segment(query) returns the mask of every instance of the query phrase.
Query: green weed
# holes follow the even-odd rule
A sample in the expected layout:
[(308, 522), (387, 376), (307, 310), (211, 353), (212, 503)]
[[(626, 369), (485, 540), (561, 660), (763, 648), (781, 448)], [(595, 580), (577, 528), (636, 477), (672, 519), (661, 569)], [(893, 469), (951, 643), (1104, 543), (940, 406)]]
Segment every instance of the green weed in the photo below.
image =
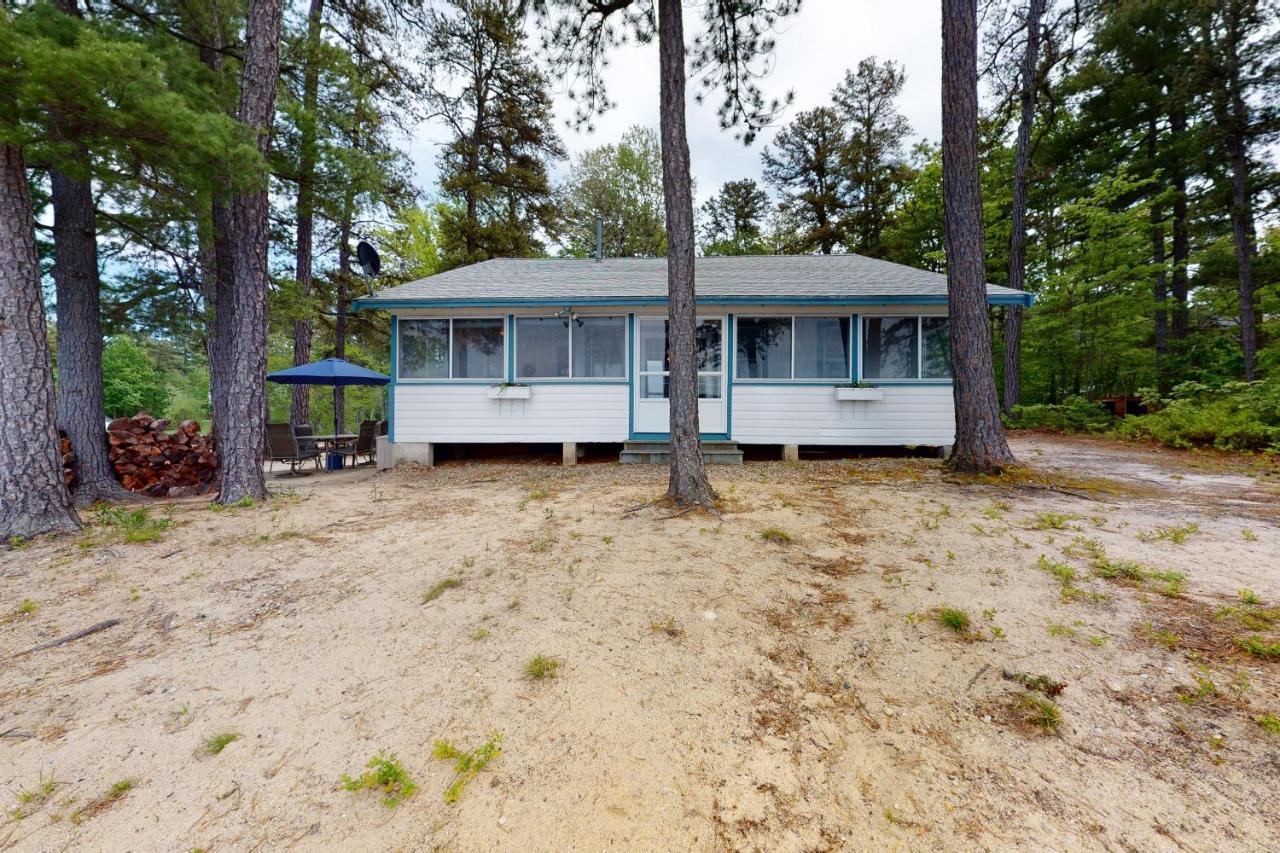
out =
[(1030, 690), (1036, 691), (1050, 697), (1056, 697), (1065, 689), (1066, 683), (1049, 677), (1045, 675), (1013, 671), (1015, 672), (1005, 671), (1004, 677), (1017, 683)]
[(527, 677), (537, 680), (549, 679), (557, 677), (559, 664), (558, 659), (539, 654), (530, 659), (524, 667), (524, 672)]
[(78, 825), (87, 819), (109, 808), (128, 794), (135, 786), (135, 779), (125, 778), (113, 784), (107, 791), (90, 801), (82, 808), (72, 813), (69, 817), (71, 822)]
[(456, 803), (460, 798), (468, 783), (494, 760), (501, 755), (500, 745), (502, 738), (501, 733), (493, 733), (484, 744), (470, 751), (459, 750), (445, 740), (437, 740), (434, 745), (433, 756), (441, 760), (450, 760), (454, 762), (455, 778), (445, 791), (444, 796), (445, 803)]
[(775, 527), (769, 527), (760, 532), (759, 536), (762, 540), (772, 542), (776, 544), (783, 545), (791, 543), (792, 539), (791, 535), (782, 529)]
[(16, 793), (17, 805), (9, 810), (9, 816), (16, 822), (29, 816), (39, 809), (51, 796), (56, 786), (55, 781), (51, 774), (47, 779), (41, 770), (37, 783), (30, 788), (21, 790)]
[(1184, 544), (1188, 536), (1199, 532), (1199, 526), (1193, 522), (1169, 527), (1161, 526), (1149, 531), (1143, 531), (1138, 534), (1139, 541), (1149, 542), (1167, 540), (1177, 545)]
[(1247, 541), (1257, 541), (1257, 535), (1251, 528), (1243, 528), (1241, 531), (1241, 536)]
[(18, 605), (14, 613), (19, 616), (30, 616), (35, 614), (38, 610), (39, 605), (34, 601), (25, 597)]
[(1014, 709), (1023, 724), (1040, 730), (1046, 733), (1055, 733), (1059, 728), (1062, 721), (1061, 711), (1055, 703), (1044, 695), (1037, 692), (1026, 692), (1018, 695), (1014, 700)]
[(1241, 589), (1238, 593), (1240, 600), (1247, 605), (1262, 605), (1262, 600), (1254, 591), (1247, 589)]
[(98, 504), (93, 520), (94, 526), (101, 527), (110, 532), (126, 543), (144, 543), (160, 541), (163, 532), (171, 527), (173, 523), (172, 518), (152, 519), (148, 508), (143, 507), (130, 510), (123, 507)]
[(345, 790), (355, 792), (371, 788), (382, 794), (382, 804), (388, 808), (394, 808), (414, 793), (417, 787), (393, 753), (380, 752), (366, 763), (367, 771), (359, 776), (354, 778), (348, 775), (342, 776), (342, 785)]
[(1246, 652), (1254, 656), (1269, 659), (1280, 658), (1280, 642), (1268, 643), (1264, 638), (1257, 636), (1253, 636), (1246, 638), (1236, 638), (1234, 641), (1237, 646)]
[(1254, 721), (1265, 730), (1272, 734), (1280, 736), (1280, 718), (1273, 714), (1262, 714), (1253, 717)]
[(1059, 530), (1076, 529), (1068, 523), (1081, 518), (1076, 514), (1064, 514), (1047, 511), (1035, 515), (1027, 529), (1040, 530)]
[(448, 577), (437, 582), (430, 587), (424, 592), (422, 603), (426, 604), (437, 599), (447, 590), (461, 586), (461, 580), (456, 577)]
[(242, 738), (241, 734), (233, 732), (226, 732), (213, 735), (204, 740), (201, 747), (201, 751), (205, 754), (211, 756), (219, 755), (228, 745)]
[(935, 620), (941, 625), (960, 635), (969, 636), (971, 628), (971, 619), (965, 611), (950, 607), (941, 607), (934, 611), (933, 615)]

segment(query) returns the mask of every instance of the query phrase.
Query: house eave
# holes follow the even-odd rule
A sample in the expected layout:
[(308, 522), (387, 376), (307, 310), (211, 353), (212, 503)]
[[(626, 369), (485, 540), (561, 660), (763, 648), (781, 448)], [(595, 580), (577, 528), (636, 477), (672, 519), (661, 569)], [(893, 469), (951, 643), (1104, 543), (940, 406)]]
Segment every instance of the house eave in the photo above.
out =
[[(578, 298), (554, 297), (495, 299), (381, 299), (374, 297), (353, 300), (352, 311), (428, 308), (502, 308), (564, 306), (619, 306), (664, 305), (667, 301), (666, 297), (582, 297)], [(839, 306), (892, 305), (936, 305), (949, 303), (947, 296), (919, 295), (853, 297), (845, 296), (703, 296), (696, 298), (699, 305), (812, 305)], [(1015, 293), (988, 293), (987, 302), (992, 305), (1015, 305), (1032, 306), (1035, 294), (1027, 292)]]

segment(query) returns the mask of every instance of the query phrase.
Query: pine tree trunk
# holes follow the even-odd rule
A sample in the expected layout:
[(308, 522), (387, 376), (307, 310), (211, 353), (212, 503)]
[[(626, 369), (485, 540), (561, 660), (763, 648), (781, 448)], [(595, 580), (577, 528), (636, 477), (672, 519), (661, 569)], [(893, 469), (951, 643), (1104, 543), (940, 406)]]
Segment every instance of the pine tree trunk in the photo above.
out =
[(109, 460), (104, 406), (102, 360), (103, 345), (94, 201), (90, 182), (55, 169), (51, 170), (54, 248), (53, 278), (55, 282), (57, 314), (57, 423), (69, 439), (75, 457), (76, 485), (72, 497), (83, 507), (97, 502), (130, 500), (133, 496), (119, 484)]
[(1240, 48), (1247, 37), (1242, 20), (1240, 0), (1231, 0), (1226, 7), (1227, 32), (1225, 38), (1227, 81), (1226, 101), (1229, 105), (1228, 130), (1228, 147), (1231, 157), (1232, 187), (1232, 202), (1231, 215), (1234, 247), (1237, 266), (1241, 345), (1245, 381), (1257, 380), (1257, 359), (1258, 337), (1252, 262), (1254, 250), (1254, 226), (1251, 209), (1250, 170), (1246, 130), (1249, 124), (1248, 107), (1242, 89)]
[(668, 324), (669, 394), (671, 459), (668, 497), (678, 506), (714, 506), (714, 498), (700, 449), (697, 384), (696, 315), (694, 268), (694, 230), (689, 153), (685, 119), (685, 53), (681, 0), (659, 0), (660, 123), (668, 253), (669, 320)]
[[(320, 35), (325, 0), (311, 0), (308, 14), (307, 47), (303, 77), (302, 115), (300, 119), (299, 168), (297, 183), (296, 251), (295, 273), (300, 295), (305, 299), (312, 294), (312, 271), (314, 216), (314, 184), (317, 165), (317, 137), (316, 114), (318, 104)], [(298, 366), (310, 363), (313, 331), (310, 317), (295, 319), (293, 334), (293, 365)], [(309, 402), (310, 386), (297, 385), (292, 388), (291, 423), (306, 424), (310, 423)]]
[(5, 366), (0, 372), (0, 541), (52, 532), (74, 532), (80, 526), (63, 478), (54, 410), (54, 393), (28, 184), (21, 148), (0, 143), (0, 365)]
[[(234, 249), (234, 286), (228, 414), (225, 445), (218, 447), (222, 479), (218, 502), (226, 504), (245, 499), (262, 500), (267, 495), (263, 471), (266, 405), (265, 382), (267, 356), (268, 224), (268, 191), (265, 171), (256, 188), (240, 192), (233, 201)], [(258, 149), (265, 161), (269, 153), (279, 64), (282, 0), (250, 0), (247, 13), (245, 54), (238, 113), (239, 121), (256, 135)]]
[(1014, 462), (1001, 421), (992, 360), (990, 327), (986, 299), (984, 245), (978, 150), (977, 45), (977, 0), (942, 0), (943, 57), (942, 103), (944, 215), (956, 427), (956, 438), (949, 464), (958, 471), (995, 472)]
[[(1008, 286), (1018, 290), (1026, 290), (1026, 261), (1028, 186), (1031, 151), (1031, 133), (1034, 121), (1037, 91), (1036, 70), (1038, 59), (1041, 20), (1047, 0), (1030, 0), (1026, 21), (1027, 33), (1021, 67), (1021, 111), (1016, 138), (1014, 175), (1012, 191), (1011, 235)], [(1008, 305), (1005, 310), (1004, 363), (1004, 389), (1003, 408), (1007, 414), (1021, 402), (1020, 375), (1023, 309), (1021, 305)]]
[[(344, 210), (344, 219), (339, 225), (338, 267), (335, 299), (334, 358), (345, 359), (348, 314), (349, 281), (351, 266), (351, 255), (350, 248), (352, 208), (354, 199), (348, 196)], [(335, 422), (339, 432), (345, 431), (346, 424), (345, 403), (345, 388), (337, 385), (334, 392), (334, 402)]]

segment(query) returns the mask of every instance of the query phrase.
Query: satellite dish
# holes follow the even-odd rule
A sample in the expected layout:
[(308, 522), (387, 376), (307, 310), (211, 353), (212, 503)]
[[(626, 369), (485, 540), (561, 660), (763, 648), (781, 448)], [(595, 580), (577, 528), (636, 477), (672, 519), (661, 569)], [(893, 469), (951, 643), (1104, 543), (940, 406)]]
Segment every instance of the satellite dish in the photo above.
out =
[(381, 265), (379, 256), (377, 252), (371, 244), (362, 240), (357, 245), (357, 256), (358, 262), (365, 276), (372, 277), (376, 276), (380, 271)]

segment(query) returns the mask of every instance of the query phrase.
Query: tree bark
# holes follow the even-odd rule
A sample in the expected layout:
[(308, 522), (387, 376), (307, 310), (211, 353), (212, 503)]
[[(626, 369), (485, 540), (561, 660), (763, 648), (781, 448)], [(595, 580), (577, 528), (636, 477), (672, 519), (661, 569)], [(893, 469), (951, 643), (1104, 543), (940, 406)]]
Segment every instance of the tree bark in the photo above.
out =
[(1254, 250), (1254, 227), (1251, 208), (1250, 173), (1247, 132), (1249, 108), (1243, 93), (1240, 50), (1245, 36), (1239, 0), (1230, 0), (1226, 6), (1226, 101), (1228, 105), (1228, 147), (1231, 157), (1232, 183), (1232, 202), (1231, 215), (1234, 247), (1238, 273), (1237, 285), (1239, 305), (1241, 344), (1245, 381), (1257, 380), (1257, 355), (1258, 341), (1252, 261)]
[[(319, 48), (325, 0), (311, 0), (308, 15), (307, 46), (303, 76), (302, 116), (300, 120), (299, 169), (297, 184), (296, 252), (295, 271), (300, 296), (307, 299), (312, 293), (313, 233), (314, 229), (314, 184), (318, 158), (316, 115), (318, 103), (319, 73)], [(310, 317), (295, 319), (293, 334), (293, 365), (298, 366), (306, 364), (311, 360), (313, 330)], [(310, 423), (309, 402), (310, 386), (295, 385), (292, 392), (291, 423), (306, 424)]]
[[(268, 242), (269, 238), (267, 177), (264, 170), (257, 187), (240, 193), (233, 199), (234, 253), (233, 320), (226, 443), (218, 448), (222, 479), (218, 502), (226, 504), (246, 499), (263, 500), (267, 494), (262, 465), (266, 414), (265, 380), (267, 351)], [(245, 54), (237, 118), (256, 135), (258, 149), (265, 161), (270, 151), (272, 123), (278, 74), (282, 9), (281, 0), (250, 0), (247, 13)]]
[(63, 478), (54, 407), (54, 393), (28, 183), (21, 149), (11, 144), (0, 144), (0, 366), (0, 500), (0, 540), (78, 530), (80, 525)]
[(670, 432), (671, 451), (668, 496), (678, 506), (713, 506), (715, 499), (701, 453), (699, 434), (697, 375), (696, 308), (694, 269), (694, 230), (689, 153), (685, 117), (685, 52), (681, 0), (659, 0), (660, 118), (667, 239), (669, 306), (668, 337)]
[(984, 246), (978, 148), (977, 45), (977, 0), (942, 0), (943, 58), (942, 100), (944, 216), (956, 428), (955, 442), (949, 463), (953, 469), (974, 472), (995, 472), (1014, 462), (1000, 417), (991, 350), (991, 334), (986, 301)]
[[(351, 253), (350, 248), (351, 222), (354, 199), (348, 194), (344, 209), (343, 220), (339, 225), (338, 269), (337, 274), (335, 299), (334, 358), (345, 359), (348, 313), (349, 284), (351, 267)], [(337, 385), (334, 390), (334, 404), (335, 424), (340, 432), (345, 431), (346, 420), (345, 409), (345, 388)]]
[[(1041, 21), (1047, 0), (1030, 0), (1026, 19), (1027, 34), (1021, 66), (1021, 112), (1016, 137), (1014, 175), (1012, 191), (1011, 233), (1008, 287), (1025, 291), (1026, 283), (1026, 261), (1028, 185), (1031, 151), (1031, 134), (1035, 113), (1037, 90), (1036, 70), (1038, 59)], [(1021, 402), (1020, 369), (1021, 357), (1022, 305), (1010, 305), (1005, 310), (1004, 367), (1004, 389), (1003, 408), (1007, 414)]]

